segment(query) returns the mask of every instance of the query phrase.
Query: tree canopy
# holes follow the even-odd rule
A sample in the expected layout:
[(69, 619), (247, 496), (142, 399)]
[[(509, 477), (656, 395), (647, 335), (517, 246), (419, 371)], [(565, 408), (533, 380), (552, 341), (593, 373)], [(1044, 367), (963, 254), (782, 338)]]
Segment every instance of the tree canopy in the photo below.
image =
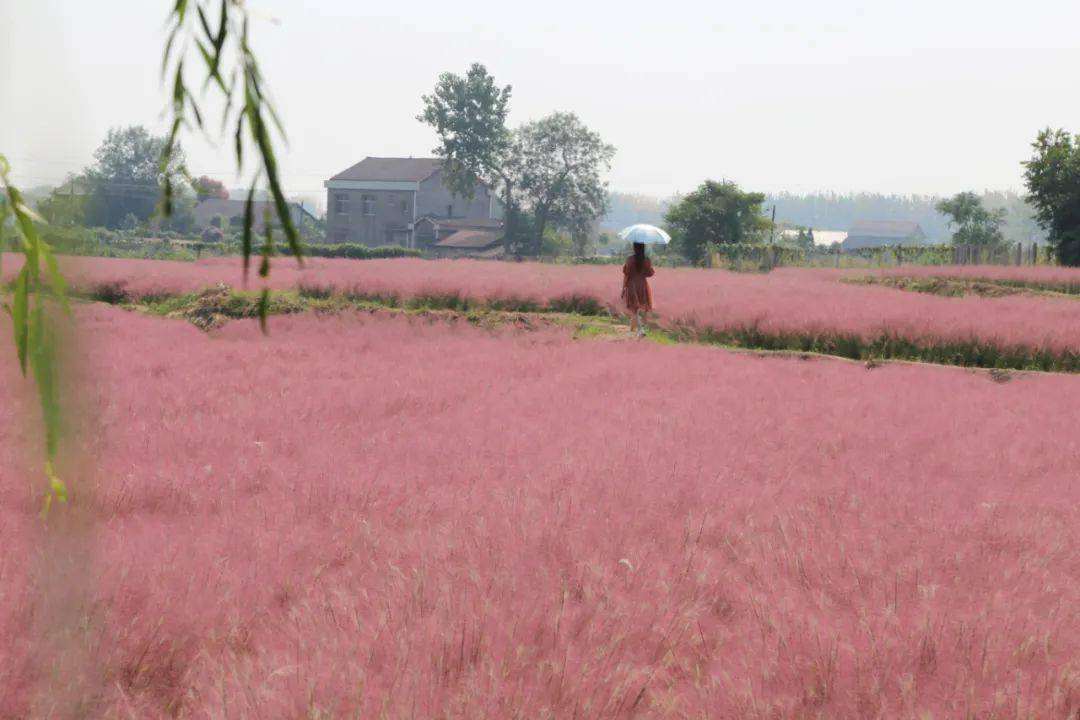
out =
[(1029, 192), (1027, 199), (1035, 208), (1036, 219), (1048, 234), (1048, 241), (1060, 262), (1065, 265), (1075, 266), (1080, 265), (1080, 136), (1075, 136), (1063, 130), (1046, 129), (1040, 133), (1033, 145), (1034, 153), (1032, 159), (1024, 163), (1026, 184)]
[(552, 224), (572, 234), (587, 233), (592, 223), (607, 211), (607, 186), (602, 177), (615, 154), (615, 148), (603, 142), (599, 135), (585, 126), (575, 114), (557, 112), (540, 120), (527, 123), (518, 130), (516, 148), (520, 156), (516, 165), (520, 170), (519, 186), (525, 202), (535, 217), (533, 232), (534, 242), (539, 243), (548, 225)]
[(514, 243), (513, 221), (515, 214), (513, 171), (513, 138), (506, 124), (512, 86), (499, 87), (483, 65), (475, 62), (463, 77), (450, 72), (440, 75), (433, 92), (422, 97), (423, 109), (416, 119), (431, 126), (440, 138), (434, 153), (443, 160), (443, 182), (452, 191), (468, 199), (473, 196), (477, 181), (485, 184), (501, 197), (507, 216), (506, 238), (508, 245)]
[(506, 124), (512, 87), (500, 87), (482, 64), (473, 64), (464, 77), (449, 72), (440, 76), (433, 93), (423, 96), (424, 109), (417, 118), (435, 129), (440, 141), (434, 151), (443, 161), (443, 179), (449, 190), (470, 198), (478, 181), (493, 189), (502, 200), (505, 211), (505, 233), (507, 250), (515, 254), (540, 252), (547, 229), (553, 225), (572, 233), (579, 232), (607, 211), (607, 188), (601, 177), (608, 167), (615, 151), (571, 113), (555, 113), (511, 131)]
[(763, 193), (741, 191), (735, 183), (707, 180), (696, 190), (683, 197), (670, 208), (665, 218), (677, 247), (691, 262), (702, 263), (707, 256), (709, 246), (730, 243), (745, 243), (759, 241), (772, 224), (762, 214), (762, 205), (766, 197)]
[(192, 184), (199, 201), (207, 199), (218, 199), (225, 200), (229, 199), (229, 191), (222, 182), (206, 176), (201, 176), (194, 180)]
[(499, 87), (483, 65), (474, 63), (463, 77), (450, 72), (440, 75), (434, 91), (422, 98), (424, 109), (416, 118), (431, 126), (439, 136), (439, 145), (433, 151), (444, 160), (443, 179), (448, 188), (461, 195), (471, 198), (477, 181), (494, 188), (503, 180), (508, 171), (512, 142), (511, 133), (505, 125), (512, 86)]
[(988, 210), (983, 206), (981, 198), (975, 192), (962, 192), (950, 198), (939, 201), (935, 206), (938, 212), (949, 217), (949, 228), (956, 227), (952, 237), (953, 244), (960, 245), (970, 244), (988, 246), (1002, 245), (1005, 239), (1001, 229), (1007, 213), (1005, 209)]
[(94, 153), (96, 163), (86, 170), (85, 175), (94, 188), (85, 210), (87, 223), (93, 226), (120, 227), (128, 215), (133, 215), (141, 221), (146, 221), (152, 216), (161, 196), (161, 186), (165, 176), (177, 177), (184, 162), (184, 155), (179, 146), (175, 146), (170, 161), (163, 166), (162, 155), (166, 145), (166, 139), (152, 134), (143, 126), (110, 129), (104, 141)]

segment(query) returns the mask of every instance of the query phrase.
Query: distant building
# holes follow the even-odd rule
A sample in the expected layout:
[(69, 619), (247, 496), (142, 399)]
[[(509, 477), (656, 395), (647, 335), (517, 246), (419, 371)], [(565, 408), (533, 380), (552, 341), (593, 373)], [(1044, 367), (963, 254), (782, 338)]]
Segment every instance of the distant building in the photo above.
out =
[(828, 247), (839, 243), (842, 247), (843, 241), (848, 238), (848, 233), (843, 231), (823, 230), (813, 229), (813, 237), (815, 245), (823, 247)]
[(477, 183), (471, 199), (456, 195), (443, 184), (441, 160), (433, 158), (381, 158), (369, 157), (326, 181), (327, 197), (327, 240), (333, 243), (354, 243), (372, 246), (391, 245), (414, 248), (431, 248), (455, 233), (466, 231), (483, 233), (473, 237), (477, 242), (495, 237), (492, 242), (501, 242), (502, 208), (494, 193), (482, 184)]
[[(229, 199), (207, 198), (198, 202), (193, 210), (197, 229), (213, 226), (215, 218), (224, 218), (221, 230), (243, 228), (246, 205), (246, 199)], [(256, 232), (263, 233), (266, 216), (270, 218), (272, 227), (278, 227), (276, 207), (272, 201), (253, 201), (253, 226)], [(301, 204), (292, 202), (287, 204), (294, 224), (299, 230), (306, 220), (316, 221), (315, 216)]]
[(871, 221), (867, 222), (857, 222), (848, 233), (842, 244), (842, 249), (846, 251), (859, 249), (901, 245), (906, 246), (914, 246), (926, 244), (926, 236), (918, 223), (903, 221)]

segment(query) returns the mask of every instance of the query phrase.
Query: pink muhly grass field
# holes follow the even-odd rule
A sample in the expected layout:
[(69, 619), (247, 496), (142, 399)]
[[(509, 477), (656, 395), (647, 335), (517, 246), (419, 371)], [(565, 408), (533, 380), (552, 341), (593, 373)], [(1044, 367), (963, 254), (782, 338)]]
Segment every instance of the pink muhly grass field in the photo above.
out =
[(876, 271), (876, 273), (893, 276), (926, 277), (949, 277), (994, 280), (1015, 281), (1034, 283), (1069, 284), (1080, 287), (1080, 268), (1053, 266), (968, 265), (944, 265), (940, 266), (904, 266), (888, 268)]
[[(1080, 353), (1080, 303), (1067, 299), (1018, 296), (949, 298), (885, 288), (841, 283), (843, 271), (783, 268), (768, 274), (731, 273), (727, 271), (660, 268), (652, 282), (660, 321), (722, 331), (751, 327), (773, 334), (850, 335), (869, 340), (888, 335), (926, 344), (945, 342), (977, 342)], [(618, 266), (581, 266), (453, 260), (434, 261), (414, 259), (368, 260), (307, 259), (301, 270), (291, 258), (278, 258), (268, 284), (276, 288), (303, 287), (404, 298), (426, 295), (453, 295), (472, 300), (524, 299), (542, 303), (573, 296), (587, 296), (618, 312), (621, 275)], [(238, 258), (213, 258), (194, 263), (92, 258), (65, 258), (64, 266), (76, 288), (119, 282), (131, 297), (195, 291), (221, 283), (239, 287), (242, 280)], [(6, 277), (18, 265), (5, 258)], [(253, 273), (252, 287), (260, 286)]]
[[(374, 316), (274, 317), (268, 339), (251, 323), (238, 321), (209, 337), (187, 324), (95, 306), (78, 310), (84, 418), (71, 440), (82, 459), (71, 472), (82, 524), (57, 519), (48, 533), (36, 519), (34, 439), (29, 389), (6, 362), (0, 368), (0, 718), (65, 713), (60, 697), (91, 715), (124, 717), (799, 718), (1074, 718), (1080, 707), (1080, 456), (1074, 421), (1080, 385), (1068, 376), (1018, 376), (1006, 384), (958, 369), (755, 357), (699, 347), (574, 341), (554, 332), (489, 335), (468, 326)], [(69, 524), (86, 562), (65, 564), (54, 551)]]

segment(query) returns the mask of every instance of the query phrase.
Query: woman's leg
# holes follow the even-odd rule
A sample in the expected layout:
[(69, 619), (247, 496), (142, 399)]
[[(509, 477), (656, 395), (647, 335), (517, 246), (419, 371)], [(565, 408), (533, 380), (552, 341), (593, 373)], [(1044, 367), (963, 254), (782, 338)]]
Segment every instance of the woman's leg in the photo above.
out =
[(630, 330), (632, 334), (639, 332), (639, 318), (638, 311), (639, 310), (635, 309), (630, 311)]
[(638, 332), (639, 336), (645, 336), (645, 323), (646, 311), (643, 309), (639, 309), (636, 314), (637, 316), (637, 322)]

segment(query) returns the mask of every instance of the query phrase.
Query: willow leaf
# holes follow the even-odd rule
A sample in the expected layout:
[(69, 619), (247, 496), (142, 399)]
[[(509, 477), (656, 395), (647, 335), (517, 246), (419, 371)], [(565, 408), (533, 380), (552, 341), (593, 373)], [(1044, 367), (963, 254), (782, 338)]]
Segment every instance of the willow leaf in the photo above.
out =
[(206, 37), (210, 42), (214, 42), (215, 34), (212, 30), (202, 6), (200, 4), (196, 6), (197, 12), (201, 26)]
[(65, 311), (70, 313), (70, 306), (67, 295), (66, 283), (51, 248), (46, 243), (41, 242), (41, 254), (45, 261), (54, 295), (60, 300)]
[(252, 246), (252, 235), (254, 220), (254, 197), (256, 189), (256, 183), (253, 182), (248, 194), (244, 211), (242, 241), (243, 267), (244, 282), (246, 283), (249, 271)]
[(28, 317), (28, 291), (30, 270), (28, 260), (17, 277), (13, 291), (12, 312), (16, 349), (21, 371), (25, 377), (27, 371), (28, 337), (29, 332)]

